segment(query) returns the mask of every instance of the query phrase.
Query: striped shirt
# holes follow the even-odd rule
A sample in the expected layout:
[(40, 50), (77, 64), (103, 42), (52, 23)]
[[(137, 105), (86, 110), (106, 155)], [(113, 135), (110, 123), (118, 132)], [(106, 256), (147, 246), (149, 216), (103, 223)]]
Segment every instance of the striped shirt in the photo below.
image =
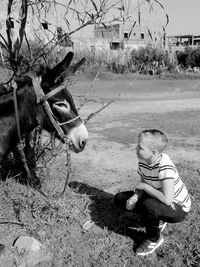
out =
[(162, 181), (168, 179), (173, 179), (174, 181), (174, 198), (173, 202), (178, 204), (182, 206), (182, 209), (186, 212), (190, 211), (191, 204), (190, 195), (189, 197), (188, 191), (185, 185), (180, 178), (177, 170), (175, 166), (168, 155), (164, 153), (163, 152), (153, 165), (148, 165), (146, 161), (142, 160), (139, 160), (138, 167), (138, 172), (141, 177), (144, 181), (146, 183), (150, 185), (156, 189), (162, 191)]

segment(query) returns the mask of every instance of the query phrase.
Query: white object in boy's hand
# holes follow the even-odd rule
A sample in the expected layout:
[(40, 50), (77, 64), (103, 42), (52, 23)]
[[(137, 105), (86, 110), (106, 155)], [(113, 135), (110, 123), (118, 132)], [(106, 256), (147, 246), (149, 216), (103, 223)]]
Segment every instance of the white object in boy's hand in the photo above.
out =
[(135, 194), (127, 200), (126, 205), (126, 209), (129, 210), (133, 210), (137, 201), (138, 201), (138, 196), (135, 192)]

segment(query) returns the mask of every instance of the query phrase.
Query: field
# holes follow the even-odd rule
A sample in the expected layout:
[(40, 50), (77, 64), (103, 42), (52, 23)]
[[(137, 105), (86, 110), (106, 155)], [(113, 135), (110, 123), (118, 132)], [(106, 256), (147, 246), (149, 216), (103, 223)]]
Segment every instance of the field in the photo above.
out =
[[(68, 188), (64, 197), (60, 199), (46, 199), (36, 191), (19, 184), (13, 178), (1, 183), (0, 196), (0, 217), (9, 221), (21, 221), (25, 226), (10, 224), (1, 224), (0, 233), (1, 243), (6, 244), (7, 250), (0, 260), (0, 267), (9, 266), (20, 266), (20, 256), (12, 247), (13, 240), (23, 234), (31, 235), (44, 244), (51, 254), (51, 259), (36, 266), (75, 267), (99, 267), (164, 266), (192, 266), (197, 267), (200, 263), (200, 203), (200, 122), (200, 79), (185, 80), (141, 79), (127, 76), (100, 73), (94, 82), (95, 72), (87, 75), (78, 74), (75, 78), (70, 90), (74, 97), (77, 106), (83, 105), (79, 111), (83, 118), (101, 108), (103, 103), (113, 102), (88, 122), (89, 141), (85, 150), (79, 154), (72, 154), (72, 172)], [(191, 195), (192, 203), (192, 208), (186, 220), (178, 224), (168, 225), (164, 232), (165, 243), (154, 253), (150, 257), (142, 258), (135, 255), (134, 248), (138, 241), (144, 233), (144, 228), (139, 217), (127, 211), (123, 213), (112, 204), (113, 195), (120, 191), (129, 190), (138, 182), (137, 167), (137, 160), (135, 150), (138, 131), (148, 128), (159, 128), (169, 135), (169, 145), (166, 151), (171, 157), (175, 163), (182, 179), (186, 184)], [(41, 169), (42, 189), (51, 195), (62, 190), (63, 185), (67, 171), (65, 154), (61, 151), (56, 157), (49, 156), (45, 171)], [(95, 223), (87, 230), (83, 229), (83, 224), (89, 220)], [(84, 104), (84, 98), (91, 100)]]

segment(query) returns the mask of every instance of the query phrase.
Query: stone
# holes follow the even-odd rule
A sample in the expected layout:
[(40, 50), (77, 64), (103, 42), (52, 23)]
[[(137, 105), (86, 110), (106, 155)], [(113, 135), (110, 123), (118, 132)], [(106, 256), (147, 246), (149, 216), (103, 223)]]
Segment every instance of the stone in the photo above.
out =
[(15, 239), (14, 246), (18, 251), (20, 256), (18, 260), (20, 263), (19, 267), (33, 267), (40, 263), (47, 261), (51, 261), (52, 257), (52, 253), (47, 250), (44, 245), (43, 245), (38, 241), (35, 238), (27, 236), (20, 236), (16, 241)]

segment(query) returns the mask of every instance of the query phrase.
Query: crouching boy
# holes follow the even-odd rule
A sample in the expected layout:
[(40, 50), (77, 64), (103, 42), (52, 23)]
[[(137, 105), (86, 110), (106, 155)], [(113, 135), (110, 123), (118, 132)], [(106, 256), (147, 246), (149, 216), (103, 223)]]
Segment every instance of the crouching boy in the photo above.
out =
[(191, 206), (191, 201), (186, 186), (182, 181), (175, 166), (168, 155), (163, 152), (168, 142), (167, 136), (161, 131), (154, 129), (146, 130), (139, 133), (138, 138), (138, 142), (136, 150), (138, 159), (138, 172), (141, 178), (141, 182), (137, 185), (133, 191), (129, 191), (117, 193), (114, 198), (114, 203), (121, 208), (132, 211), (133, 209), (141, 214), (145, 225), (146, 231), (145, 238), (136, 251), (137, 255), (145, 256), (154, 252), (164, 241), (164, 239), (161, 233), (164, 229), (167, 223), (176, 223), (182, 221), (187, 215)]

